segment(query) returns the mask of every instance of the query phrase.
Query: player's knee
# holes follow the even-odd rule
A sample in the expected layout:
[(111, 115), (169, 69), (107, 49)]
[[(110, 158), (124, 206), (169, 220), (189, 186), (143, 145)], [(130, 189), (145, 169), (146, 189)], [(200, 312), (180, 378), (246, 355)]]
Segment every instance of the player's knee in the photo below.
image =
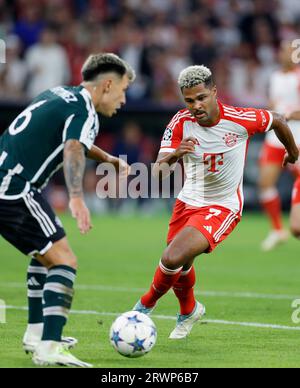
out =
[(168, 248), (164, 253), (162, 259), (162, 264), (167, 268), (171, 270), (176, 270), (183, 266), (185, 263), (184, 259), (180, 253), (181, 252), (172, 251), (172, 250)]
[(62, 252), (58, 253), (53, 257), (48, 257), (49, 266), (50, 268), (56, 266), (66, 266), (71, 268), (75, 270), (77, 270), (78, 266), (78, 263), (77, 258), (71, 250), (67, 250)]
[(78, 268), (78, 263), (77, 258), (72, 252), (72, 255), (67, 259), (68, 263), (67, 266), (68, 266), (74, 269), (75, 270), (79, 269)]
[(271, 190), (277, 189), (274, 186), (273, 182), (268, 181), (265, 177), (260, 177), (258, 181), (258, 186), (260, 190), (261, 194), (265, 194)]

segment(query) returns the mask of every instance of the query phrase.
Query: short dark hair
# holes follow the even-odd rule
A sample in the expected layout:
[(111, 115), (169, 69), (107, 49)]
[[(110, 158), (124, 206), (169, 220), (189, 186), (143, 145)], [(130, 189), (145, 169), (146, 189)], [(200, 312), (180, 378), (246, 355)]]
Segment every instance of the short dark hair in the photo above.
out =
[(96, 80), (99, 75), (107, 73), (112, 72), (122, 77), (126, 74), (128, 75), (130, 81), (133, 82), (135, 78), (135, 73), (129, 64), (114, 54), (109, 53), (100, 54), (92, 55), (88, 58), (83, 66), (82, 71), (83, 80), (86, 82), (91, 82)]

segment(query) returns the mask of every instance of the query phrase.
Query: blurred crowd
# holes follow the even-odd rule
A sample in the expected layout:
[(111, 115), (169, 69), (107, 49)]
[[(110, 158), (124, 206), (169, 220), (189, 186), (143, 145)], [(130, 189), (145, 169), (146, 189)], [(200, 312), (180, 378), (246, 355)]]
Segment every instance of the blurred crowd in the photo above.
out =
[[(98, 163), (91, 161), (87, 161), (86, 171), (84, 179), (84, 189), (86, 202), (90, 210), (94, 213), (99, 214), (115, 212), (126, 215), (136, 211), (142, 212), (146, 214), (153, 214), (155, 211), (159, 213), (166, 208), (166, 201), (148, 201), (146, 199), (132, 199), (129, 195), (127, 199), (119, 199), (121, 190), (118, 175), (112, 176), (107, 180), (107, 174), (102, 171), (97, 171)], [(148, 192), (152, 192), (150, 187), (152, 164), (156, 160), (157, 154), (160, 144), (160, 140), (150, 135), (144, 135), (142, 126), (135, 121), (125, 121), (123, 128), (122, 126), (118, 131), (118, 135), (107, 132), (101, 134), (98, 138), (96, 144), (111, 154), (116, 155), (127, 161), (138, 173), (130, 176), (126, 184), (127, 188), (135, 178), (139, 179), (141, 162), (147, 168), (148, 174)], [(52, 180), (46, 193), (50, 202), (57, 211), (65, 211), (68, 206), (68, 197), (64, 182), (64, 176), (61, 170)], [(141, 192), (140, 184), (136, 184), (136, 189)], [(104, 196), (106, 199), (99, 200), (99, 195)], [(109, 200), (105, 195), (109, 193)]]
[[(99, 52), (115, 52), (129, 62), (137, 72), (137, 80), (128, 92), (128, 100), (136, 106), (144, 108), (149, 104), (172, 110), (181, 103), (177, 82), (178, 75), (183, 68), (193, 64), (204, 64), (214, 71), (220, 99), (229, 104), (238, 105), (268, 107), (268, 86), (270, 75), (278, 65), (278, 50), (281, 40), (300, 39), (300, 0), (0, 0), (0, 38), (6, 42), (6, 64), (0, 64), (0, 102), (16, 101), (24, 104), (46, 89), (62, 84), (77, 85), (81, 83), (81, 67), (88, 54)], [(100, 146), (116, 155), (128, 154), (130, 163), (142, 161), (149, 165), (155, 159), (159, 140), (144, 136), (142, 127), (130, 121), (120, 130), (121, 136), (100, 136)], [(108, 203), (96, 199), (95, 192), (97, 181), (95, 166), (91, 165), (86, 174), (85, 189), (91, 208), (98, 212), (106, 211), (101, 207), (110, 206), (118, 208), (123, 202), (113, 201)], [(64, 209), (68, 205), (62, 176), (57, 178), (55, 190), (51, 186), (49, 194), (56, 208)]]
[(282, 39), (293, 39), (300, 36), (300, 0), (0, 0), (0, 38), (5, 40), (7, 47), (7, 65), (0, 65), (0, 98), (7, 100), (12, 99), (31, 99), (43, 90), (58, 84), (77, 84), (81, 82), (80, 70), (84, 60), (91, 53), (106, 51), (118, 53), (136, 69), (138, 74), (137, 81), (128, 94), (133, 102), (143, 103), (149, 101), (166, 106), (178, 105), (179, 96), (176, 81), (181, 69), (191, 64), (204, 64), (214, 69), (220, 95), (227, 103), (262, 106), (267, 104), (268, 79), (277, 62), (277, 51), (279, 43)]

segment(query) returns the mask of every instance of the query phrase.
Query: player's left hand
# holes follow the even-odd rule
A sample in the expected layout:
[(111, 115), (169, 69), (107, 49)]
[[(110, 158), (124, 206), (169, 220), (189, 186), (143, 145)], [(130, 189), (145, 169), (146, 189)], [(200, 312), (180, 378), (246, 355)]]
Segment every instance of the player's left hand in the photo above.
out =
[(89, 210), (85, 204), (83, 199), (81, 198), (71, 198), (70, 200), (69, 207), (71, 211), (72, 215), (72, 217), (76, 219), (77, 221), (78, 227), (81, 233), (82, 234), (86, 234), (92, 229), (91, 218)]
[(297, 152), (292, 153), (294, 154), (289, 154), (289, 153), (285, 155), (283, 163), (283, 167), (285, 167), (289, 164), (295, 164), (297, 161), (299, 157), (299, 152), (297, 149)]

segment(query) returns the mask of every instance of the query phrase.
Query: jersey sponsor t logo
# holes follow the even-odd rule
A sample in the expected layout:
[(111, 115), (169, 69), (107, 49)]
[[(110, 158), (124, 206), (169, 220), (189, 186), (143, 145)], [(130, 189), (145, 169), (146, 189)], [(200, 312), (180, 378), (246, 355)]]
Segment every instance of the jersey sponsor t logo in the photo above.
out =
[(224, 153), (219, 154), (211, 153), (205, 153), (203, 157), (204, 161), (204, 164), (209, 166), (211, 167), (207, 170), (210, 172), (214, 173), (218, 173), (221, 171), (217, 169), (217, 166), (223, 166), (224, 164)]

